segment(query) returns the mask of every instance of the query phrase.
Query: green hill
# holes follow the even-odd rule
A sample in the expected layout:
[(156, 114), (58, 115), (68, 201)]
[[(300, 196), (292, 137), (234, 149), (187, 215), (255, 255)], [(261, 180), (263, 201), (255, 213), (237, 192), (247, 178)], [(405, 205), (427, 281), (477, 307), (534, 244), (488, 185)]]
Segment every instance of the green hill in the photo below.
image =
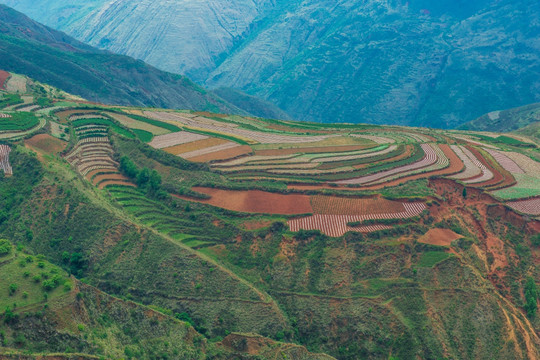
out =
[(507, 132), (515, 131), (540, 121), (540, 104), (532, 104), (526, 106), (505, 110), (492, 112), (460, 126), (459, 129), (465, 130), (482, 131)]

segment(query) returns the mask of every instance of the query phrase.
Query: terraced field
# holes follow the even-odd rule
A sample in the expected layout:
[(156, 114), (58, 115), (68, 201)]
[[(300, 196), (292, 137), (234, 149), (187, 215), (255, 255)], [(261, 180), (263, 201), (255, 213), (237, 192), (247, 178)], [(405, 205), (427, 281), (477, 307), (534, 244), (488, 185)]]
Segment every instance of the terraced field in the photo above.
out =
[(133, 187), (135, 186), (130, 180), (119, 172), (118, 168), (119, 164), (113, 158), (114, 151), (110, 143), (108, 136), (108, 128), (97, 119), (93, 122), (88, 119), (81, 119), (73, 121), (74, 130), (78, 140), (73, 149), (64, 156), (64, 157), (79, 173), (96, 186), (101, 189), (105, 188), (106, 186), (117, 185)]

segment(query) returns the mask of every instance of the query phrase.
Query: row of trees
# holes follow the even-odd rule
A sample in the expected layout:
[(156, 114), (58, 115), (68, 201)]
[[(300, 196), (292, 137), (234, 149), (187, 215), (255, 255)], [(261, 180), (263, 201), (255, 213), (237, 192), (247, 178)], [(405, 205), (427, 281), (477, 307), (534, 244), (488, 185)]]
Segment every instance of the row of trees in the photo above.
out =
[(123, 156), (120, 160), (120, 171), (129, 178), (133, 179), (139, 188), (145, 190), (149, 194), (156, 197), (165, 197), (167, 196), (166, 192), (162, 189), (162, 182), (161, 175), (156, 170), (145, 167), (141, 169), (127, 156)]

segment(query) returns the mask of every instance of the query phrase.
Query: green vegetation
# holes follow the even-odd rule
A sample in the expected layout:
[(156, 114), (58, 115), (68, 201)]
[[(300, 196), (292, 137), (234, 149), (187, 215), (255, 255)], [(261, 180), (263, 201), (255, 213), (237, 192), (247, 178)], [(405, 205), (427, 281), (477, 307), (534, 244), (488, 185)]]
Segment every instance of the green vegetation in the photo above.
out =
[(172, 124), (167, 123), (156, 120), (151, 119), (141, 116), (120, 112), (124, 115), (139, 121), (152, 125), (163, 128), (172, 132), (178, 132), (182, 130), (182, 129)]
[(437, 251), (429, 251), (421, 254), (421, 256), (418, 262), (418, 266), (421, 267), (432, 267), (452, 256), (451, 254), (445, 252)]
[(6, 107), (16, 105), (22, 103), (23, 103), (23, 101), (19, 94), (14, 94), (10, 93), (0, 92), (0, 109), (2, 109)]
[[(152, 133), (143, 130), (137, 129), (131, 129), (132, 132), (136, 135), (138, 139), (145, 143), (146, 143), (150, 142), (153, 138), (153, 137)], [(125, 136), (129, 138), (131, 137), (127, 136)]]
[(23, 131), (28, 130), (35, 127), (39, 124), (39, 120), (34, 113), (26, 112), (13, 112), (15, 113), (10, 113), (11, 117), (9, 118), (1, 118), (0, 125), (0, 131)]

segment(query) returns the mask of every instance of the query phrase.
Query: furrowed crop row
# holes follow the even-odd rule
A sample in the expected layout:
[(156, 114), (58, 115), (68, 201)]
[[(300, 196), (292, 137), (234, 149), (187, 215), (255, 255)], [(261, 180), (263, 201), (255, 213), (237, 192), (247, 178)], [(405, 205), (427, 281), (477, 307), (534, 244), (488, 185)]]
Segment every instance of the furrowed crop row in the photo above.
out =
[(233, 142), (230, 142), (223, 144), (209, 147), (197, 150), (179, 154), (182, 158), (188, 159), (199, 156), (215, 152), (222, 151), (223, 151), (240, 146), (242, 146), (238, 144)]
[(535, 199), (531, 199), (509, 202), (507, 202), (507, 205), (516, 210), (522, 213), (532, 215), (540, 215), (540, 198), (533, 198)]
[(7, 175), (12, 175), (13, 171), (11, 166), (9, 162), (9, 155), (11, 151), (11, 148), (7, 145), (0, 145), (0, 167), (4, 172)]
[(437, 160), (434, 164), (405, 172), (401, 172), (392, 176), (369, 183), (369, 185), (380, 184), (386, 182), (392, 181), (401, 178), (411, 176), (419, 174), (428, 174), (435, 171), (443, 169), (449, 166), (450, 163), (449, 160), (439, 146), (433, 145)]
[(491, 149), (486, 149), (486, 150), (503, 168), (511, 173), (516, 174), (523, 174), (525, 173), (514, 161), (504, 154), (498, 151)]
[(12, 116), (8, 114), (2, 113), (0, 113), (0, 118), (11, 118)]
[(409, 218), (420, 215), (426, 208), (425, 203), (403, 203), (405, 211), (398, 213), (370, 214), (364, 215), (323, 215), (319, 214), (299, 219), (292, 219), (287, 222), (291, 230), (295, 232), (301, 229), (308, 230), (319, 230), (325, 234), (332, 237), (338, 237), (343, 235), (349, 231), (356, 231), (355, 228), (348, 226), (348, 223), (355, 222), (359, 222), (369, 220), (392, 219), (402, 219)]
[(412, 164), (392, 169), (378, 173), (358, 178), (351, 179), (339, 181), (335, 182), (338, 184), (365, 184), (373, 182), (387, 177), (396, 174), (426, 167), (432, 165), (436, 163), (438, 159), (436, 151), (434, 150), (432, 146), (425, 144), (420, 144), (425, 154), (424, 158), (420, 161)]
[(325, 162), (332, 162), (352, 160), (372, 157), (389, 153), (397, 149), (397, 145), (392, 145), (381, 151), (369, 152), (361, 154), (357, 154), (346, 156), (325, 157), (321, 158), (317, 158), (310, 160), (312, 161), (324, 163)]
[(146, 111), (144, 114), (157, 120), (170, 120), (179, 122), (187, 126), (206, 129), (224, 134), (251, 139), (260, 143), (304, 143), (321, 141), (338, 135), (295, 136), (287, 135), (273, 134), (228, 126), (215, 122), (203, 122), (191, 119), (176, 113), (152, 112)]
[(468, 149), (464, 147), (462, 148), (465, 153), (471, 160), (482, 172), (480, 176), (475, 177), (471, 179), (467, 179), (463, 180), (463, 182), (469, 184), (473, 184), (483, 182), (489, 180), (494, 176), (492, 172)]
[(178, 132), (170, 133), (168, 134), (155, 136), (149, 145), (157, 149), (161, 149), (178, 145), (194, 142), (200, 140), (208, 139), (208, 136), (192, 133), (185, 131)]
[(359, 215), (397, 213), (403, 212), (405, 209), (403, 203), (382, 198), (358, 198), (340, 197), (320, 195), (317, 195), (310, 198), (314, 214), (327, 215)]
[(374, 142), (378, 144), (389, 144), (394, 143), (397, 141), (395, 139), (379, 136), (371, 135), (351, 134), (352, 137), (363, 138)]
[(477, 166), (465, 152), (465, 150), (462, 146), (454, 145), (449, 145), (456, 154), (463, 162), (465, 166), (465, 170), (458, 174), (449, 177), (449, 178), (458, 180), (465, 179), (469, 179), (478, 176), (482, 173), (482, 169)]

